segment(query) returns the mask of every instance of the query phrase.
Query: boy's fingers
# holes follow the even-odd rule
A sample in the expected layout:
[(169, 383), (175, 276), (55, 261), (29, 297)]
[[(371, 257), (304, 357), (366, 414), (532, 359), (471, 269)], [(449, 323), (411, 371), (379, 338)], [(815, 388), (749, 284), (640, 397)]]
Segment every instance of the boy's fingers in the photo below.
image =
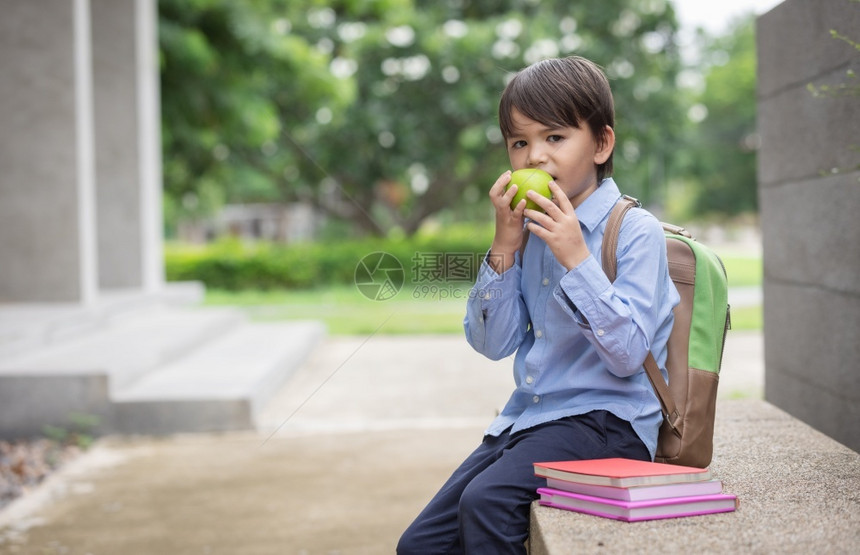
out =
[(489, 195), (494, 206), (498, 209), (510, 205), (517, 192), (517, 186), (512, 184), (507, 189), (505, 188), (510, 181), (510, 171), (507, 171), (500, 176), (491, 188)]
[[(527, 203), (525, 199), (521, 199), (514, 209), (513, 213), (515, 217), (522, 217), (526, 208)], [(515, 185), (511, 188), (516, 187)]]
[(527, 224), (527, 228), (530, 233), (546, 241), (549, 237), (548, 236), (548, 230), (535, 221), (531, 221)]
[(491, 196), (501, 196), (505, 191), (504, 187), (510, 181), (511, 173), (510, 171), (507, 171), (502, 174), (497, 179), (491, 188), (490, 191)]
[(558, 210), (558, 206), (551, 200), (533, 191), (529, 191), (526, 196), (532, 201), (542, 208), (545, 213), (553, 218), (554, 210)]
[(551, 225), (554, 221), (551, 217), (544, 213), (538, 210), (530, 209), (526, 209), (524, 212), (524, 216), (533, 222), (541, 228), (545, 228)]
[(573, 212), (573, 207), (569, 199), (556, 182), (553, 179), (549, 184), (550, 189), (553, 194), (553, 198), (558, 201), (558, 206), (563, 213), (567, 214)]
[(507, 208), (515, 210), (518, 206), (511, 207), (512, 201), (516, 193), (516, 186), (512, 185), (508, 191), (502, 191), (500, 194), (496, 195), (491, 194), (491, 201), (498, 211)]

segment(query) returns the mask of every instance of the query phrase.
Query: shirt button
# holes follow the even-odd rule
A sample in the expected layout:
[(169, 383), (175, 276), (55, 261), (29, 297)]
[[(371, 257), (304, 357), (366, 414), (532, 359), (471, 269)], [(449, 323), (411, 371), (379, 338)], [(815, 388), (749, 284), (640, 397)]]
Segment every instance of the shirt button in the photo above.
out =
[(547, 286), (549, 283), (549, 278), (544, 277), (542, 281), (542, 285)]
[(597, 335), (602, 337), (603, 335), (604, 337), (605, 331), (602, 329), (598, 329), (597, 331)]
[(543, 335), (543, 334), (542, 330), (536, 330), (535, 335), (537, 338), (541, 338)]
[(526, 380), (525, 380), (527, 384), (532, 384), (534, 381), (534, 377), (532, 376), (527, 376)]
[(540, 397), (536, 395), (534, 396), (533, 397), (533, 402), (535, 403), (539, 403), (540, 399)]

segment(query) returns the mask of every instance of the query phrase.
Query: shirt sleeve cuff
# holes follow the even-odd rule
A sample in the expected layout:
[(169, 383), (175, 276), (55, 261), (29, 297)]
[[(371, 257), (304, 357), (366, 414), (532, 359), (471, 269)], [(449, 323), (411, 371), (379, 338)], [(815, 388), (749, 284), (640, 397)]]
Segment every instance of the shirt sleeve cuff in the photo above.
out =
[(479, 299), (482, 303), (505, 296), (506, 293), (516, 290), (520, 281), (521, 275), (521, 267), (519, 261), (519, 253), (515, 254), (515, 263), (508, 269), (499, 275), (488, 263), (487, 258), (490, 255), (489, 250), (479, 268), (475, 286), (472, 291), (472, 297)]
[(589, 321), (599, 317), (596, 300), (611, 287), (611, 283), (603, 271), (601, 266), (593, 256), (589, 256), (588, 258), (563, 276), (554, 294), (564, 310), (583, 328), (591, 327)]

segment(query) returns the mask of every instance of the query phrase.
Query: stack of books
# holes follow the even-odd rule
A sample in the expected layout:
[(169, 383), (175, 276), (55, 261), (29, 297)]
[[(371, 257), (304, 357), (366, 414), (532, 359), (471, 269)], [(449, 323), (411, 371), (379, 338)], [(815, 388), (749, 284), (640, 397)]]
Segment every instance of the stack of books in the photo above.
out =
[(710, 470), (683, 466), (619, 458), (534, 463), (535, 474), (547, 479), (547, 487), (538, 488), (540, 505), (559, 508), (628, 522), (681, 517), (734, 511), (738, 503), (736, 496), (722, 492), (722, 482), (712, 477)]

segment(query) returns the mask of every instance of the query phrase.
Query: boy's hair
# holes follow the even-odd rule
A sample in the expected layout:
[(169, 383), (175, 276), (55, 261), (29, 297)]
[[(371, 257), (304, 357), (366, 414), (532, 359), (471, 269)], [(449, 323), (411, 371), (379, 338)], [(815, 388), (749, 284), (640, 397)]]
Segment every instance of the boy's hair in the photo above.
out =
[[(578, 56), (562, 58), (546, 59), (535, 63), (518, 72), (505, 88), (502, 94), (499, 106), (499, 121), (502, 134), (506, 139), (515, 133), (511, 112), (515, 109), (528, 118), (546, 125), (581, 128), (582, 122), (586, 122), (599, 145), (605, 140), (605, 125), (614, 128), (614, 103), (608, 80), (602, 70), (593, 62)], [(609, 158), (597, 167), (597, 178), (598, 184), (612, 173), (612, 152)]]

